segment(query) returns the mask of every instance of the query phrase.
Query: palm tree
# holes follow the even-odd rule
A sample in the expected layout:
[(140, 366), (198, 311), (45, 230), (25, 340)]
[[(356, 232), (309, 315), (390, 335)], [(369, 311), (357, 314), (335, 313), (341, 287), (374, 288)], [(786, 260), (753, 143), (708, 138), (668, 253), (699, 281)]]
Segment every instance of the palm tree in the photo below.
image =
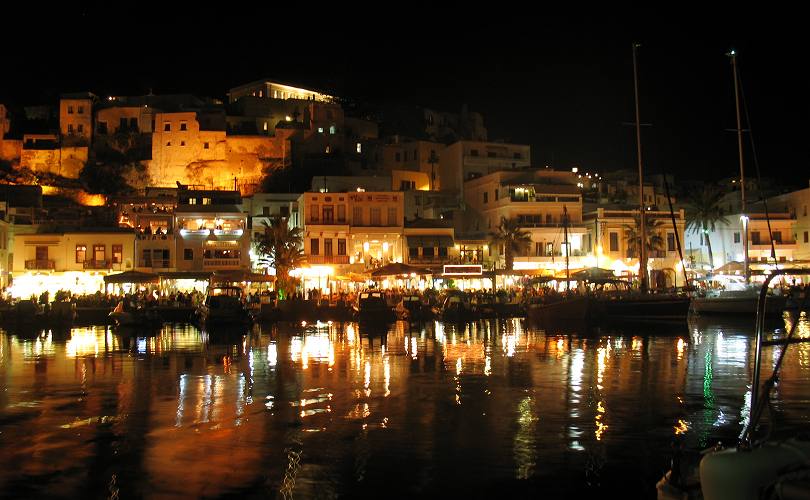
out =
[(686, 220), (686, 228), (693, 233), (698, 234), (702, 233), (708, 250), (710, 265), (714, 266), (713, 254), (709, 235), (709, 231), (714, 231), (716, 224), (721, 223), (728, 225), (724, 210), (720, 204), (722, 199), (723, 194), (721, 190), (713, 186), (706, 185), (702, 190), (692, 191), (687, 199)]
[(290, 277), (289, 272), (300, 265), (304, 261), (302, 232), (300, 228), (290, 228), (285, 217), (274, 217), (267, 223), (264, 232), (254, 239), (254, 246), (262, 261), (269, 267), (273, 267), (276, 272), (276, 289), (280, 291), (280, 298), (287, 296), (294, 290), (295, 280)]
[(490, 245), (499, 247), (503, 246), (504, 250), (506, 269), (512, 270), (514, 261), (514, 256), (529, 249), (531, 243), (531, 239), (530, 235), (527, 231), (521, 230), (516, 219), (507, 219), (502, 216), (497, 232), (490, 233)]
[[(646, 245), (647, 255), (649, 256), (650, 252), (663, 250), (664, 246), (664, 240), (660, 233), (663, 223), (659, 220), (648, 220), (646, 226)], [(627, 245), (627, 257), (634, 258), (638, 256), (641, 238), (640, 233), (637, 228), (639, 227), (639, 222), (637, 217), (635, 225), (624, 225), (625, 233), (625, 238)]]

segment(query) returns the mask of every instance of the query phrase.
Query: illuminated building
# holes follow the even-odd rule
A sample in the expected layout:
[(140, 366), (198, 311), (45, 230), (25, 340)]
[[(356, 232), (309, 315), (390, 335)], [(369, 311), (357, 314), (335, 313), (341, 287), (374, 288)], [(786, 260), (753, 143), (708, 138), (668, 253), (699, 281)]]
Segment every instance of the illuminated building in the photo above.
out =
[(25, 298), (48, 291), (52, 300), (57, 290), (68, 290), (74, 293), (91, 293), (104, 290), (103, 277), (109, 274), (131, 270), (134, 266), (135, 235), (131, 230), (110, 228), (95, 230), (81, 230), (58, 232), (44, 232), (33, 234), (19, 234), (15, 236), (13, 264), (13, 283), (10, 290), (14, 297)]

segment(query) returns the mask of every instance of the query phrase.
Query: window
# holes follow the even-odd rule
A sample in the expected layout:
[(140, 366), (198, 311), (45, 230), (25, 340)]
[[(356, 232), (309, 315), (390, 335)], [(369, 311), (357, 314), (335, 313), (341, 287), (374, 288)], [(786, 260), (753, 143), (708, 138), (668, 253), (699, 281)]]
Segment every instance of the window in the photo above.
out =
[(773, 231), (773, 239), (775, 243), (780, 244), (782, 243), (782, 236), (781, 231)]
[(478, 151), (477, 149), (473, 149), (470, 151), (470, 155), (474, 157), (477, 157), (478, 155)]
[(119, 130), (122, 131), (126, 130), (127, 126), (127, 119), (125, 118), (120, 118), (119, 121)]
[(181, 122), (180, 125), (180, 131), (187, 131), (187, 123), (185, 122)]
[(319, 133), (323, 133), (324, 132), (324, 128), (322, 127), (318, 127), (318, 131)]
[(138, 128), (138, 123), (137, 118), (133, 118), (135, 117), (129, 119), (129, 129), (133, 131), (137, 131), (139, 127)]
[(106, 260), (106, 255), (105, 245), (93, 245), (93, 261), (98, 262), (102, 262)]
[(483, 203), (488, 203), (488, 192), (484, 192), (483, 195)]
[(395, 208), (389, 208), (388, 211), (388, 226), (396, 226), (398, 225), (397, 214), (397, 209)]
[(433, 257), (434, 255), (434, 247), (423, 247), (422, 249), (422, 253), (423, 257)]
[(401, 160), (401, 155), (398, 151), (396, 154), (395, 152), (395, 160), (396, 162), (400, 162)]
[(169, 140), (166, 144), (167, 147), (170, 147), (171, 146), (171, 142)]
[(197, 203), (197, 199), (195, 198), (189, 198), (188, 200), (188, 204), (191, 205), (196, 205)]
[[(346, 209), (345, 205), (338, 205), (338, 222), (343, 223), (345, 223), (346, 219)], [(289, 208), (287, 207), (281, 207), (284, 208)]]
[(78, 113), (79, 114), (83, 114), (84, 108), (82, 105), (79, 105), (77, 109)]
[(74, 109), (72, 105), (69, 105), (67, 108), (67, 112), (68, 114), (72, 114), (74, 113)]
[(315, 204), (314, 203), (311, 207), (310, 222), (318, 222), (319, 220), (319, 206)]
[(757, 231), (752, 231), (751, 234), (751, 244), (754, 245), (759, 245), (760, 243), (760, 233)]
[(319, 239), (315, 238), (311, 238), (311, 250), (310, 254), (313, 255), (319, 255)]
[(184, 249), (184, 260), (193, 260), (194, 258), (194, 253), (193, 249)]
[(338, 239), (337, 250), (337, 255), (341, 256), (345, 256), (346, 254), (346, 240), (344, 239)]
[(494, 158), (496, 157), (496, 153), (491, 151), (490, 150), (487, 154), (488, 158)]
[(75, 258), (75, 262), (78, 263), (83, 263), (86, 259), (86, 253), (87, 249), (86, 245), (76, 245)]
[(676, 251), (675, 237), (675, 233), (667, 233), (667, 251), (672, 252)]
[(83, 124), (78, 124), (77, 126), (77, 130), (79, 134), (82, 134), (83, 132)]
[(535, 255), (538, 256), (542, 256), (543, 254), (543, 244), (540, 242), (536, 242), (535, 245)]
[(48, 260), (48, 247), (46, 246), (37, 246), (36, 249), (36, 262), (37, 260), (40, 264), (41, 263)]
[(332, 250), (333, 246), (331, 237), (329, 238), (324, 240), (324, 255), (327, 256), (331, 256), (332, 254)]
[(612, 252), (619, 252), (618, 233), (612, 232), (610, 233), (609, 234), (609, 251)]
[(202, 200), (202, 204), (205, 205), (211, 205), (212, 203), (212, 199), (207, 197), (203, 197)]
[(112, 264), (120, 264), (124, 261), (122, 259), (123, 251), (123, 245), (112, 245)]
[(263, 122), (263, 131), (267, 131), (268, 129), (268, 124), (267, 122)]
[(164, 123), (164, 132), (170, 132), (171, 130), (171, 124), (167, 122), (168, 123)]
[(354, 207), (353, 210), (353, 216), (352, 225), (363, 226), (362, 208), (363, 207)]
[(419, 247), (410, 247), (409, 250), (409, 256), (412, 260), (419, 257)]
[(404, 191), (413, 190), (415, 189), (415, 181), (402, 180), (400, 184), (400, 191)]
[(203, 146), (205, 150), (206, 149), (209, 149), (209, 142), (204, 142)]
[(371, 208), (370, 211), (370, 225), (375, 226), (380, 226), (381, 224), (381, 209), (379, 208)]
[(803, 236), (804, 243), (806, 243), (810, 242), (809, 237), (810, 239), (810, 233), (809, 235), (808, 231), (804, 231)]
[(73, 124), (68, 124), (68, 134), (72, 134), (74, 133), (74, 129)]
[(494, 200), (497, 201), (499, 200), (499, 192), (496, 188), (496, 190), (494, 190)]
[(98, 133), (104, 135), (108, 134), (107, 129), (107, 123), (105, 122), (98, 122), (97, 125)]
[(409, 157), (407, 151), (404, 151), (403, 154), (404, 155), (403, 158), (404, 161), (407, 162)]
[(735, 232), (734, 235), (734, 243), (740, 243), (740, 234), (739, 232)]
[(152, 267), (152, 251), (148, 249), (146, 249), (142, 251), (142, 258), (141, 267)]
[(808, 212), (807, 211), (807, 205), (804, 205), (803, 210), (803, 216), (807, 216)]
[(356, 152), (358, 153), (362, 153), (362, 145), (359, 141), (357, 144), (356, 142)]
[(185, 144), (185, 141), (181, 141), (180, 144), (180, 146), (185, 146), (186, 142)]
[(516, 159), (520, 159), (522, 158), (521, 153), (517, 152), (515, 152), (513, 158)]
[(328, 206), (324, 206), (323, 209), (323, 222), (326, 223), (333, 223), (334, 221), (334, 206), (330, 205)]
[(329, 127), (329, 132), (331, 135), (335, 135), (336, 133), (336, 127), (337, 126), (333, 125)]

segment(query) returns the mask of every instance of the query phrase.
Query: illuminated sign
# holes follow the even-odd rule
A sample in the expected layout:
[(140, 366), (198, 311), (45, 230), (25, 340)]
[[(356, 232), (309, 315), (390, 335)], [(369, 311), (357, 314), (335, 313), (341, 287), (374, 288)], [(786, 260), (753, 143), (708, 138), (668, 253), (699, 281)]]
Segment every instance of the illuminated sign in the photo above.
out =
[(464, 276), (482, 276), (482, 265), (443, 265), (443, 275), (452, 277), (455, 276), (463, 277)]

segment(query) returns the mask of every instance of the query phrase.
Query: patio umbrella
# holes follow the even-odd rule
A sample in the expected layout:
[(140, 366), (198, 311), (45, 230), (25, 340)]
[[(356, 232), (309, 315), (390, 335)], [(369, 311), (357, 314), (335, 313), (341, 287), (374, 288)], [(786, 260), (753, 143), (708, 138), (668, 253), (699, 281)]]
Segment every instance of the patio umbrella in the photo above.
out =
[(431, 270), (401, 263), (391, 263), (374, 270), (370, 273), (372, 277), (403, 275), (407, 275), (414, 274), (421, 275), (434, 274)]
[(591, 268), (586, 268), (573, 273), (571, 273), (571, 278), (581, 280), (591, 281), (596, 280), (610, 279), (615, 278), (613, 270), (593, 267)]

